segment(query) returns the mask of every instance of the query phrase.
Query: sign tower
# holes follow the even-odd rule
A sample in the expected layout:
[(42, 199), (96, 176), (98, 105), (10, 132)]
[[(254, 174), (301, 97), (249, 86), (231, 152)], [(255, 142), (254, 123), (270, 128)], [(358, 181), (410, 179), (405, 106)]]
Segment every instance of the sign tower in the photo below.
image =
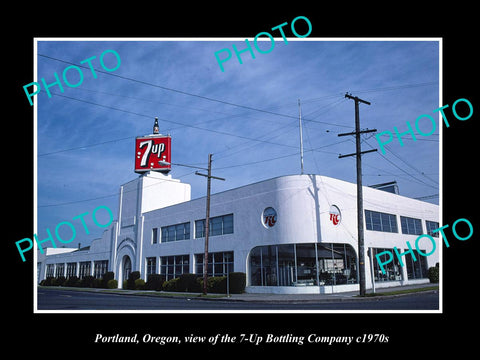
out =
[[(171, 137), (168, 135), (163, 135), (159, 133), (158, 118), (155, 118), (155, 121), (153, 129), (153, 134), (136, 137), (135, 146), (135, 172), (142, 173), (153, 171), (160, 172), (167, 175), (171, 170)], [(158, 163), (162, 160), (162, 164)]]

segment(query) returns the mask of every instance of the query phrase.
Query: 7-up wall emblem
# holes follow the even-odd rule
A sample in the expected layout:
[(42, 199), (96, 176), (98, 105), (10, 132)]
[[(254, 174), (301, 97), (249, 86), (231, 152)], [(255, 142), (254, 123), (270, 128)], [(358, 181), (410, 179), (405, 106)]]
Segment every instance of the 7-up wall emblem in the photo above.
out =
[[(139, 173), (149, 171), (169, 172), (171, 169), (171, 137), (162, 135), (154, 135), (150, 136), (137, 137), (135, 145), (135, 172)], [(159, 164), (159, 161), (167, 162), (170, 165)]]

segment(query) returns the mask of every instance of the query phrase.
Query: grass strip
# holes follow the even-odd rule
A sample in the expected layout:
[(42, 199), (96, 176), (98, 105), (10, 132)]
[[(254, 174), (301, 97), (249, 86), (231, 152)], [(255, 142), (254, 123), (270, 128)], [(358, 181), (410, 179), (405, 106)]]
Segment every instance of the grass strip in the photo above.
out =
[(104, 293), (121, 294), (130, 295), (147, 296), (170, 297), (198, 298), (219, 298), (226, 297), (226, 294), (209, 294), (205, 295), (202, 293), (191, 293), (175, 292), (151, 291), (139, 290), (117, 289), (92, 288), (72, 287), (41, 286), (38, 286), (39, 289), (44, 288), (49, 288), (61, 290), (91, 292)]

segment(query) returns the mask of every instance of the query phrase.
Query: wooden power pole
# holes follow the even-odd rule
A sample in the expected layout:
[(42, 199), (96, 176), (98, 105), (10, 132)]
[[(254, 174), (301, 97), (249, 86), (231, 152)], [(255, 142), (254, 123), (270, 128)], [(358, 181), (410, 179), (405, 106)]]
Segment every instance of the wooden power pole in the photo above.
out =
[(212, 154), (209, 154), (208, 163), (208, 173), (207, 175), (200, 173), (197, 170), (196, 174), (202, 176), (207, 177), (207, 189), (206, 208), (205, 231), (205, 242), (204, 255), (203, 278), (203, 294), (206, 295), (207, 293), (208, 264), (208, 252), (209, 230), (210, 204), (211, 190), (211, 178), (224, 181), (226, 179), (222, 178), (213, 176), (211, 174)]
[(353, 99), (355, 102), (355, 132), (338, 134), (338, 136), (355, 135), (356, 139), (356, 152), (354, 153), (343, 155), (339, 155), (340, 158), (356, 155), (356, 167), (357, 189), (357, 211), (358, 233), (358, 245), (359, 267), (359, 274), (360, 296), (364, 296), (366, 291), (365, 274), (365, 257), (364, 240), (363, 217), (363, 202), (362, 179), (361, 154), (377, 151), (377, 149), (368, 150), (363, 152), (361, 150), (360, 134), (364, 133), (374, 132), (378, 131), (375, 129), (360, 131), (359, 107), (359, 103), (370, 105), (370, 102), (351, 96), (351, 94), (345, 94), (345, 98)]

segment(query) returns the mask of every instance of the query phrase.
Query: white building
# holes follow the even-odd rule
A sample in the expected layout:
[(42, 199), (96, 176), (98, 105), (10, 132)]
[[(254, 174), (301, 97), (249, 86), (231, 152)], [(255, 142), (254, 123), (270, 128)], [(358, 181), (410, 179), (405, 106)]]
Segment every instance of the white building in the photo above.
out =
[[(359, 290), (356, 197), (356, 184), (318, 175), (289, 175), (263, 181), (212, 195), (211, 200), (209, 248), (209, 276), (221, 276), (233, 271), (246, 273), (247, 292), (308, 293), (323, 293)], [(146, 282), (150, 273), (162, 273), (167, 280), (185, 273), (203, 274), (204, 232), (206, 198), (190, 199), (190, 186), (161, 173), (150, 171), (120, 187), (119, 218), (108, 227), (101, 239), (94, 240), (88, 249), (49, 249), (43, 254), (38, 253), (38, 282), (49, 276), (100, 276), (107, 271), (113, 271), (120, 287), (131, 271), (138, 271)], [(364, 187), (364, 222), (366, 289), (372, 288), (372, 278), (377, 288), (427, 282), (427, 270), (439, 261), (438, 250), (430, 256), (420, 256), (415, 250), (400, 257), (403, 267), (396, 256), (385, 266), (386, 274), (382, 273), (374, 255), (396, 247), (402, 253), (408, 250), (407, 241), (414, 247), (418, 235), (429, 233), (438, 241), (438, 235), (430, 232), (439, 227), (439, 206), (376, 189)], [(424, 253), (429, 253), (433, 245), (423, 238), (418, 247)]]

